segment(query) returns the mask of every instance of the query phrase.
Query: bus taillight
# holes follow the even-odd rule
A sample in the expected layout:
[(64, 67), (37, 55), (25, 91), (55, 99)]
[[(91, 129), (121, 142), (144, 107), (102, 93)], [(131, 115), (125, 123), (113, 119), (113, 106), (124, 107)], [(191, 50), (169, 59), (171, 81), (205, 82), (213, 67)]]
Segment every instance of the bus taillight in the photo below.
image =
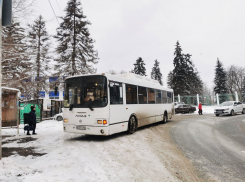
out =
[(106, 125), (107, 124), (107, 120), (103, 120), (103, 125)]

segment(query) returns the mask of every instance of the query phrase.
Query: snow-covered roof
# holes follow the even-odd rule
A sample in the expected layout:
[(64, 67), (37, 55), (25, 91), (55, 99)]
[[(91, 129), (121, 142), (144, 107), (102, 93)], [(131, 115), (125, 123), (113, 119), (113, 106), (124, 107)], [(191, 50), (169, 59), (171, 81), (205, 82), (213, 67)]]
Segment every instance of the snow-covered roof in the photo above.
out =
[(5, 87), (0, 87), (5, 90), (10, 90), (20, 92), (20, 90), (18, 89)]

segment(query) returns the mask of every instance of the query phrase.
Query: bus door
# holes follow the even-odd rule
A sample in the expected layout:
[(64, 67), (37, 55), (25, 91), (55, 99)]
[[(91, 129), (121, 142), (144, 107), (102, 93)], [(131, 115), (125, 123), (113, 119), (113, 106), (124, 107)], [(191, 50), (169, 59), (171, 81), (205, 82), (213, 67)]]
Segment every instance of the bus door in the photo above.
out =
[(128, 119), (127, 116), (126, 117), (127, 111), (125, 105), (123, 105), (123, 84), (118, 82), (110, 81), (109, 85), (110, 97), (110, 124), (114, 124), (129, 120)]

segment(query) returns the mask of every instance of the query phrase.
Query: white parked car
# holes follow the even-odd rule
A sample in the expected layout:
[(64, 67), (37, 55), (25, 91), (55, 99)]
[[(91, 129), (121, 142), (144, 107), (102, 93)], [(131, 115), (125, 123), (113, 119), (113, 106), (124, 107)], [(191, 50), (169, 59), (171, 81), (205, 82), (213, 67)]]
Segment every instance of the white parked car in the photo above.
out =
[(186, 104), (183, 102), (174, 102), (174, 106), (176, 109), (179, 105)]
[(61, 121), (63, 120), (63, 112), (62, 111), (61, 113), (54, 115), (53, 119), (54, 117), (54, 120)]
[(228, 102), (223, 102), (220, 106), (214, 109), (214, 113), (216, 116), (223, 115), (230, 115), (232, 116), (236, 114), (236, 113), (240, 113), (245, 114), (245, 107), (241, 102), (231, 101), (226, 101)]

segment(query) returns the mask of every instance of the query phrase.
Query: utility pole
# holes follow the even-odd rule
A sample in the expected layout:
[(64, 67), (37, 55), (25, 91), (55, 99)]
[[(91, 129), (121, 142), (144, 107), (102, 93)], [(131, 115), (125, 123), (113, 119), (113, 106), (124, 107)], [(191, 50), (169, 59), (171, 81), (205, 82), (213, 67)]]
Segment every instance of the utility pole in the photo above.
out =
[(12, 25), (12, 0), (0, 0), (0, 161), (2, 158), (2, 123), (2, 26), (7, 26)]
[(2, 158), (2, 0), (0, 0), (0, 161)]

